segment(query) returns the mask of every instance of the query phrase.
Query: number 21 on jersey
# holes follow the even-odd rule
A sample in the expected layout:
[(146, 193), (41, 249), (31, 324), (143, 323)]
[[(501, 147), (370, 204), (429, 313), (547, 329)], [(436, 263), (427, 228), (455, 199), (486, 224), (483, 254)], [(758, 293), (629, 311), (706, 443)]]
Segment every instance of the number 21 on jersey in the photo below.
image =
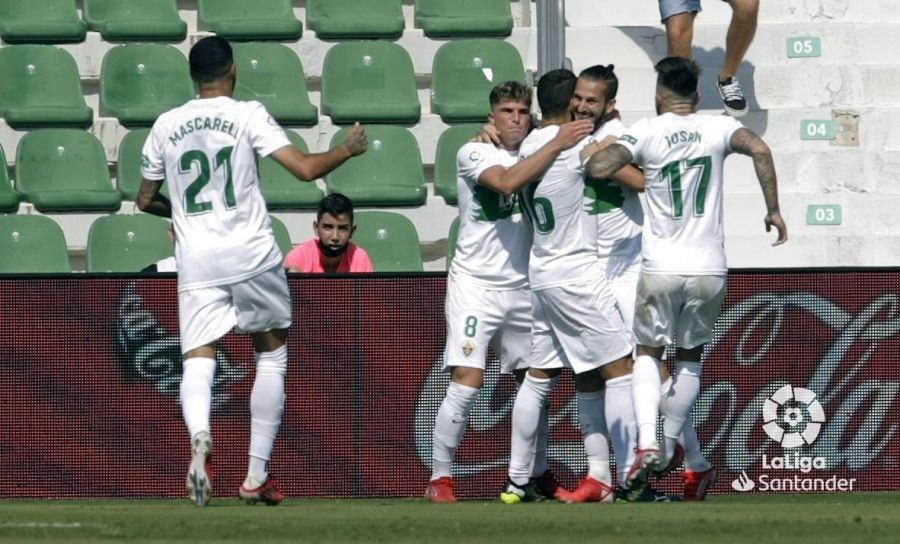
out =
[(198, 201), (197, 198), (200, 192), (210, 183), (213, 174), (221, 174), (224, 182), (223, 192), (214, 181), (215, 194), (224, 194), (225, 209), (234, 209), (237, 205), (234, 190), (232, 175), (231, 158), (233, 147), (226, 147), (219, 150), (215, 155), (211, 164), (210, 158), (201, 150), (190, 150), (181, 155), (179, 162), (179, 174), (189, 174), (193, 172), (195, 164), (199, 172), (197, 176), (187, 187), (184, 196), (187, 215), (193, 215), (208, 212), (213, 208), (213, 203), (209, 201)]
[(699, 217), (704, 215), (705, 207), (705, 202), (712, 170), (712, 160), (708, 155), (696, 158), (677, 160), (666, 164), (660, 170), (660, 176), (668, 185), (668, 189), (672, 211), (672, 217), (679, 220), (684, 214), (685, 195), (689, 198), (693, 195), (693, 215)]

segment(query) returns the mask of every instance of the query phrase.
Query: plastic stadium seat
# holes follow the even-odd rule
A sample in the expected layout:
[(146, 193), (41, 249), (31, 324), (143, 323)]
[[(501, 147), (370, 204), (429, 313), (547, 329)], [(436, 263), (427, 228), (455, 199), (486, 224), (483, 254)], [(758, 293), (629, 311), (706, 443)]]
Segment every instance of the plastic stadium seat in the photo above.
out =
[[(259, 171), (262, 193), (269, 209), (290, 209), (317, 208), (320, 201), (324, 195), (314, 182), (306, 182), (300, 181), (269, 156), (259, 161)], [(302, 137), (292, 131), (286, 131), (291, 142), (305, 153), (308, 153), (308, 148)]]
[(0, 5), (0, 36), (6, 43), (65, 42), (79, 42), (85, 40), (86, 30), (85, 23), (78, 18), (75, 0), (1, 0)]
[(438, 49), (434, 58), (432, 80), (432, 111), (440, 115), (445, 122), (461, 122), (484, 121), (490, 111), (489, 96), (491, 89), (502, 82), (513, 80), (521, 83), (525, 83), (525, 71), (521, 57), (514, 46), (502, 40), (486, 39), (473, 39), (447, 42)]
[(136, 215), (112, 215), (98, 218), (92, 223), (88, 234), (86, 272), (138, 272), (157, 261), (174, 255), (174, 244), (169, 240), (167, 232), (171, 223), (153, 215), (140, 214)]
[(301, 62), (296, 53), (286, 46), (276, 43), (233, 43), (234, 58), (238, 74), (234, 98), (241, 100), (257, 100), (263, 103), (271, 115), (282, 124), (315, 125), (318, 121), (318, 109), (310, 103), (307, 91), (305, 77)]
[(49, 45), (13, 45), (0, 48), (0, 112), (9, 124), (14, 127), (61, 126), (89, 127), (93, 120), (93, 112), (86, 104), (81, 89), (79, 76), (74, 58), (65, 50)]
[(102, 144), (93, 134), (75, 129), (40, 129), (29, 132), (22, 137), (18, 145), (15, 168), (16, 188), (25, 201), (33, 203), (37, 209), (43, 212), (66, 211), (117, 211), (121, 203), (121, 194), (114, 189), (110, 180), (105, 152)]
[(0, 212), (4, 213), (17, 212), (19, 205), (19, 196), (13, 189), (11, 185), (6, 166), (6, 156), (1, 146), (0, 148), (0, 174)]
[[(142, 179), (141, 170), (141, 161), (143, 146), (150, 132), (151, 128), (143, 128), (130, 131), (120, 142), (117, 161), (117, 187), (125, 200), (136, 201)], [(161, 193), (168, 197), (168, 184), (163, 182)]]
[(349, 39), (380, 38), (395, 39), (401, 36), (405, 27), (405, 22), (401, 7), (401, 0), (307, 0), (307, 23), (309, 28), (315, 31), (319, 39)]
[(198, 8), (198, 24), (199, 30), (211, 31), (224, 38), (239, 40), (270, 39), (298, 39), (302, 33), (302, 23), (294, 16), (291, 0), (199, 0)]
[(412, 222), (403, 215), (391, 212), (375, 211), (360, 211), (353, 214), (357, 227), (352, 240), (365, 250), (372, 260), (374, 272), (414, 272), (423, 270), (422, 258), (418, 235)]
[(511, 33), (513, 22), (509, 0), (415, 0), (415, 27), (423, 29), (425, 35), (431, 37), (466, 36), (506, 36)]
[(166, 40), (181, 41), (186, 37), (187, 25), (179, 16), (176, 0), (84, 0), (84, 18), (90, 30), (99, 31), (103, 39), (108, 41), (119, 40)]
[(379, 41), (362, 42), (342, 42), (329, 49), (324, 60), (321, 99), (323, 113), (331, 116), (335, 123), (369, 122), (414, 123), (418, 121), (421, 107), (418, 98), (411, 56), (398, 44)]
[(270, 218), (274, 235), (278, 246), (282, 254), (285, 258), (292, 248), (292, 244), (288, 230), (284, 223), (277, 218), (270, 215)]
[(437, 142), (434, 175), (435, 193), (440, 196), (450, 205), (456, 205), (458, 196), (457, 191), (457, 153), (462, 146), (476, 135), (482, 125), (476, 124), (465, 124), (450, 127), (441, 134)]
[[(367, 152), (346, 162), (326, 177), (328, 191), (346, 194), (357, 206), (411, 206), (424, 204), (427, 196), (420, 151), (415, 138), (409, 130), (402, 127), (386, 125), (368, 125), (366, 129), (369, 143)], [(348, 129), (344, 128), (335, 134), (331, 143), (332, 147), (342, 142)]]
[(0, 215), (0, 255), (4, 255), (0, 262), (0, 273), (66, 273), (71, 271), (65, 238), (62, 229), (49, 217), (38, 215), (11, 215)]
[(190, 77), (187, 59), (179, 50), (172, 46), (161, 44), (128, 44), (111, 48), (103, 58), (101, 69), (100, 104), (100, 115), (116, 117), (123, 125), (151, 125), (159, 115), (194, 98), (194, 88)]
[(448, 236), (448, 252), (446, 262), (446, 267), (448, 271), (454, 257), (459, 235), (460, 222), (459, 217), (456, 217), (451, 224)]

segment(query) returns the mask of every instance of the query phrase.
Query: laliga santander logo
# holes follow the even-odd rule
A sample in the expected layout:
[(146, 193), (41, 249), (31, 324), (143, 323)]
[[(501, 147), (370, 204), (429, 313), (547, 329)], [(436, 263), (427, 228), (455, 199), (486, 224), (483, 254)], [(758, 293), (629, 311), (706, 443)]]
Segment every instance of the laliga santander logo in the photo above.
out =
[(804, 388), (785, 385), (764, 401), (763, 409), (763, 420), (765, 424), (763, 428), (767, 435), (786, 449), (790, 449), (811, 444), (818, 436), (822, 426), (825, 421), (824, 411), (814, 392)]

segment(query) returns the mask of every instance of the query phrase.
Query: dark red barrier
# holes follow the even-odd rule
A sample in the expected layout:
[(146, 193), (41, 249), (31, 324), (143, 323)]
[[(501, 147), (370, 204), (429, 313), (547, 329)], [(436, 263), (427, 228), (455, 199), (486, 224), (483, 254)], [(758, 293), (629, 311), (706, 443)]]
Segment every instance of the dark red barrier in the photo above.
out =
[[(715, 344), (704, 366), (704, 388), (694, 414), (709, 457), (721, 470), (715, 492), (755, 491), (900, 490), (896, 461), (900, 455), (897, 356), (900, 351), (900, 273), (894, 272), (733, 274)], [(190, 453), (177, 399), (180, 372), (175, 285), (173, 278), (111, 278), (69, 276), (55, 279), (0, 279), (0, 402), (4, 418), (0, 431), (0, 497), (180, 497)], [(429, 475), (431, 429), (447, 380), (439, 370), (445, 330), (443, 314), (444, 278), (438, 274), (409, 277), (291, 278), (295, 322), (291, 333), (287, 410), (271, 467), (289, 496), (416, 496), (422, 494)], [(231, 334), (223, 341), (214, 391), (215, 496), (234, 496), (245, 472), (253, 354), (248, 339)], [(514, 384), (493, 366), (458, 455), (457, 491), (463, 497), (495, 497), (504, 479)], [(566, 381), (552, 397), (551, 465), (568, 485), (584, 470), (572, 388)], [(787, 385), (792, 397), (771, 418), (762, 411), (767, 399)], [(786, 430), (777, 443), (764, 431), (765, 417)], [(801, 433), (815, 437), (809, 446), (785, 447)], [(663, 481), (662, 488), (680, 493), (680, 477), (676, 474)], [(808, 395), (822, 407), (820, 415)]]

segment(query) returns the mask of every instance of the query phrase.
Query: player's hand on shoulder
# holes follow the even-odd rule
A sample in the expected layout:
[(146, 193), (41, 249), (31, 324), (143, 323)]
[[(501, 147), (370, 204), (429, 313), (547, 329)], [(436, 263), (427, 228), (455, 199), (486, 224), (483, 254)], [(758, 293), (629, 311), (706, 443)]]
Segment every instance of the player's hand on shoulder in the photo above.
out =
[(777, 246), (785, 243), (788, 239), (786, 223), (785, 222), (779, 211), (774, 211), (768, 213), (764, 220), (766, 231), (769, 232), (774, 225), (778, 233), (778, 239), (771, 245)]
[(566, 123), (561, 126), (555, 138), (560, 145), (564, 150), (572, 147), (592, 133), (594, 129), (594, 124), (592, 120), (584, 119)]
[(469, 141), (475, 143), (482, 143), (495, 145), (500, 145), (500, 140), (499, 133), (494, 125), (490, 123), (488, 123), (481, 126), (477, 134)]
[(356, 122), (347, 133), (343, 145), (345, 145), (353, 156), (359, 155), (366, 151), (368, 146), (368, 141), (365, 129), (361, 126), (359, 122)]

